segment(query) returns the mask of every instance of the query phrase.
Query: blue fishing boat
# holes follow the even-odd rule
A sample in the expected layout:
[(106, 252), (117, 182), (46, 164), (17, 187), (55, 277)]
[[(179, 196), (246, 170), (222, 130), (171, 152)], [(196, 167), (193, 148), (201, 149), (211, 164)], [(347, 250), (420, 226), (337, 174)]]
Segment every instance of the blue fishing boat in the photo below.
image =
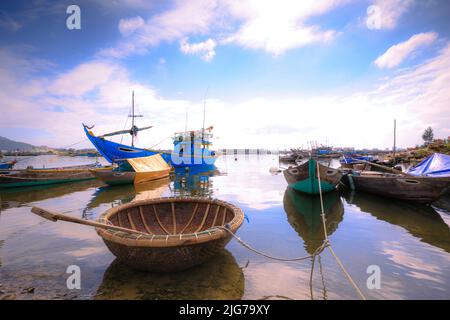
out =
[(342, 160), (341, 158), (340, 163), (343, 164), (349, 164), (347, 165), (358, 163), (362, 160), (363, 161), (373, 162), (375, 160), (373, 156), (367, 155), (369, 156), (360, 156), (344, 155)]
[(18, 161), (11, 161), (7, 162), (0, 162), (0, 168), (1, 170), (5, 170), (12, 169), (17, 162)]
[[(116, 163), (125, 159), (151, 156), (159, 153), (168, 164), (174, 167), (184, 167), (213, 165), (217, 157), (216, 152), (210, 150), (212, 134), (211, 133), (213, 127), (205, 128), (200, 130), (175, 133), (173, 137), (173, 142), (174, 148), (172, 152), (161, 152), (156, 150), (134, 147), (134, 140), (138, 132), (152, 128), (152, 126), (142, 128), (138, 128), (134, 122), (134, 118), (143, 116), (134, 114), (134, 92), (132, 99), (132, 114), (128, 117), (132, 117), (132, 125), (131, 129), (118, 131), (97, 136), (90, 130), (93, 128), (83, 124), (84, 130), (87, 137), (103, 157), (110, 163)], [(110, 136), (120, 135), (123, 134), (130, 134), (132, 138), (132, 145), (129, 146), (104, 139)]]

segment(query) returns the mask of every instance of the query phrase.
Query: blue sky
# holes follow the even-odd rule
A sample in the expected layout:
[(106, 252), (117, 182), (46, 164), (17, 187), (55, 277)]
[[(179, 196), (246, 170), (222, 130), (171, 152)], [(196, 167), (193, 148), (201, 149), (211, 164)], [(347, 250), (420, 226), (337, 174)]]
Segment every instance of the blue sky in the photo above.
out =
[[(155, 125), (153, 129), (139, 135), (139, 145), (150, 146), (184, 127), (187, 110), (189, 130), (200, 128), (203, 103), (206, 98), (208, 125), (214, 125), (217, 148), (246, 147), (284, 148), (307, 145), (307, 141), (328, 142), (335, 146), (373, 147), (384, 148), (392, 146), (392, 119), (398, 118), (398, 142), (403, 147), (419, 144), (422, 131), (430, 124), (438, 137), (449, 137), (450, 97), (447, 88), (450, 77), (449, 2), (434, 0), (368, 0), (242, 1), (220, 0), (164, 1), (125, 0), (59, 1), (36, 0), (32, 1), (3, 1), (0, 5), (0, 104), (4, 114), (0, 121), (0, 135), (40, 145), (63, 147), (84, 139), (80, 123), (96, 124), (95, 133), (123, 129), (130, 106), (131, 91), (135, 89), (137, 108), (145, 117), (139, 125)], [(81, 30), (68, 30), (66, 9), (72, 3), (81, 8)], [(160, 145), (170, 148), (170, 139)], [(83, 142), (77, 147), (88, 147), (89, 143)]]

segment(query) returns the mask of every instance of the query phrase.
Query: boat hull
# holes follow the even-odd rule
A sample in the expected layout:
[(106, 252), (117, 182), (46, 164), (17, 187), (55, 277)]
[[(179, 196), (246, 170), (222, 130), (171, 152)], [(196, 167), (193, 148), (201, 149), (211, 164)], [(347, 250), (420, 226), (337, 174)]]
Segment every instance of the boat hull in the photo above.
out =
[(226, 225), (231, 233), (235, 233), (242, 224), (244, 219), (242, 210), (228, 203), (219, 200), (195, 198), (158, 198), (132, 202), (109, 210), (100, 216), (99, 222), (133, 229), (142, 232), (148, 233), (148, 235), (127, 234), (97, 227), (96, 232), (102, 237), (109, 250), (116, 256), (118, 260), (132, 268), (145, 271), (162, 272), (170, 272), (181, 271), (203, 263), (211, 259), (222, 250), (231, 239), (231, 234), (221, 229)]
[(87, 180), (94, 179), (94, 176), (90, 172), (86, 170), (85, 172), (70, 173), (58, 172), (60, 173), (40, 172), (27, 172), (4, 174), (0, 175), (0, 188), (13, 188), (34, 186), (47, 185), (82, 181)]
[(109, 185), (137, 184), (138, 184), (161, 179), (168, 177), (170, 173), (170, 169), (171, 168), (167, 169), (149, 172), (138, 172), (140, 173), (132, 172), (123, 172), (110, 170), (106, 171), (102, 170), (90, 170), (96, 177), (104, 182)]
[(327, 167), (319, 164), (320, 178), (320, 189), (319, 186), (319, 180), (317, 174), (317, 162), (313, 159), (309, 159), (308, 161), (301, 165), (289, 168), (283, 171), (284, 176), (290, 187), (298, 191), (308, 194), (319, 194), (319, 189), (323, 192), (329, 192), (335, 189), (342, 176), (341, 171)]
[(133, 184), (136, 173), (134, 172), (118, 172), (110, 170), (108, 171), (103, 171), (91, 170), (92, 173), (100, 180), (109, 185), (114, 185)]
[[(121, 160), (132, 158), (138, 158), (151, 156), (159, 153), (167, 163), (174, 167), (186, 167), (206, 165), (213, 165), (218, 157), (214, 155), (202, 155), (201, 152), (182, 156), (177, 155), (175, 152), (157, 152), (159, 151), (133, 147), (117, 143), (101, 138), (95, 136), (88, 128), (84, 127), (85, 134), (102, 156), (110, 163), (116, 163)], [(207, 154), (211, 153), (208, 149)]]
[(0, 169), (3, 170), (8, 169), (12, 169), (15, 163), (14, 161), (10, 161), (12, 162), (0, 163)]
[(383, 196), (422, 203), (430, 203), (436, 200), (450, 190), (450, 182), (448, 178), (420, 177), (412, 177), (393, 175), (378, 175), (374, 174), (370, 175), (360, 175), (348, 174), (343, 179), (344, 183), (352, 189)]

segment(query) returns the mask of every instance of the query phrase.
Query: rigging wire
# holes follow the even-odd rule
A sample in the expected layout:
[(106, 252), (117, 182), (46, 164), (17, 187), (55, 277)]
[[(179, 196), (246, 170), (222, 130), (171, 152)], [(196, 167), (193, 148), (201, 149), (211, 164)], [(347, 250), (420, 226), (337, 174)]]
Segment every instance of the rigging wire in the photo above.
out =
[(167, 140), (168, 139), (172, 137), (172, 134), (168, 136), (159, 142), (149, 147), (148, 149), (151, 149)]
[[(128, 117), (126, 117), (125, 123), (123, 129), (124, 131), (128, 122)], [(122, 144), (124, 135), (121, 135), (120, 143)]]

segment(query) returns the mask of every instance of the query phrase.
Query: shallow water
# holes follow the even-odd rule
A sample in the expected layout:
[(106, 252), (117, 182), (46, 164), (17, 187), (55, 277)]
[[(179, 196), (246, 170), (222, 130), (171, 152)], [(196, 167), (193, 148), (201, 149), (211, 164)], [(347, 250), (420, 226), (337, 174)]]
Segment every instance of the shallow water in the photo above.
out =
[[(35, 205), (87, 219), (94, 219), (110, 207), (135, 200), (162, 196), (187, 195), (214, 197), (233, 203), (242, 208), (247, 218), (238, 233), (241, 238), (259, 250), (280, 257), (297, 257), (310, 254), (320, 246), (324, 238), (320, 217), (320, 203), (318, 197), (307, 197), (288, 189), (282, 174), (271, 175), (269, 168), (279, 166), (276, 156), (255, 156), (222, 157), (218, 161), (216, 170), (203, 173), (178, 174), (169, 179), (138, 186), (122, 186), (108, 187), (95, 180), (42, 188), (0, 190), (1, 203), (0, 228), (0, 298), (33, 299), (183, 299), (358, 299), (357, 295), (327, 250), (316, 260), (312, 284), (310, 282), (311, 260), (300, 262), (282, 262), (255, 255), (232, 239), (225, 251), (207, 264), (176, 274), (157, 274), (137, 272), (119, 265), (92, 228), (63, 222), (53, 223), (30, 214), (30, 206)], [(370, 299), (450, 299), (450, 217), (446, 208), (450, 202), (447, 197), (434, 206), (425, 206), (342, 190), (324, 196), (324, 206), (327, 216), (327, 228), (333, 248), (366, 297)], [(95, 162), (95, 158), (46, 156), (30, 158), (20, 162), (20, 166), (51, 167)], [(70, 264), (81, 268), (81, 290), (70, 290), (65, 286), (68, 275), (65, 271)], [(373, 264), (381, 269), (381, 288), (369, 290), (365, 283), (369, 275), (366, 271)]]

